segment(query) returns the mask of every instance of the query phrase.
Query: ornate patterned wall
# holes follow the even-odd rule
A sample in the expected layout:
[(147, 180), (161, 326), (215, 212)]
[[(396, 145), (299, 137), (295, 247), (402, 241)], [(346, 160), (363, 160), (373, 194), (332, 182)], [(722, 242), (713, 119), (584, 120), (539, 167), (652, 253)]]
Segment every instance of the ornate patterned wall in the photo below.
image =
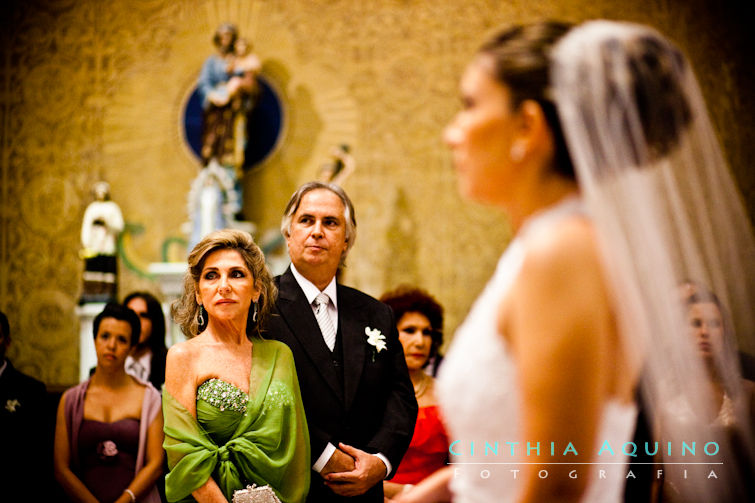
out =
[[(753, 72), (743, 48), (753, 47), (738, 7), (720, 6), (704, 0), (583, 1), (401, 0), (276, 0), (175, 2), (171, 0), (12, 0), (0, 6), (2, 49), (0, 76), (0, 308), (10, 316), (14, 342), (9, 355), (21, 369), (54, 386), (73, 384), (78, 378), (78, 324), (75, 314), (83, 266), (78, 256), (80, 223), (94, 181), (107, 179), (129, 225), (124, 244), (131, 269), (121, 262), (121, 294), (135, 288), (157, 289), (156, 284), (136, 271), (162, 259), (164, 243), (184, 236), (180, 227), (186, 219), (186, 195), (199, 165), (183, 139), (182, 114), (204, 58), (212, 52), (211, 33), (221, 21), (231, 20), (254, 41), (265, 75), (285, 103), (284, 134), (277, 151), (258, 169), (244, 176), (245, 208), (262, 234), (275, 231), (285, 201), (297, 185), (313, 176), (333, 144), (350, 143), (359, 165), (344, 185), (356, 203), (360, 229), (345, 277), (346, 282), (375, 295), (404, 281), (416, 282), (436, 294), (446, 308), (448, 332), (452, 332), (487, 279), (510, 234), (502, 216), (459, 200), (450, 159), (440, 140), (441, 129), (455, 111), (457, 80), (472, 51), (489, 31), (503, 23), (550, 17), (576, 21), (594, 17), (622, 18), (653, 24), (685, 47), (697, 69), (728, 155), (753, 212), (755, 176), (747, 170), (755, 154), (755, 133), (738, 122), (753, 115)], [(180, 260), (185, 250), (173, 245), (167, 255)]]

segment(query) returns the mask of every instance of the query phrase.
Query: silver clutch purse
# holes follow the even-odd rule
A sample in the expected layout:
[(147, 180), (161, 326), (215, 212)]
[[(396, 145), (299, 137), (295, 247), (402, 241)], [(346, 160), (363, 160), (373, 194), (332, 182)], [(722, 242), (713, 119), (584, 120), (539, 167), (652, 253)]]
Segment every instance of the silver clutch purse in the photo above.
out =
[(269, 485), (259, 486), (253, 483), (250, 487), (249, 485), (244, 489), (235, 491), (233, 495), (232, 503), (281, 503)]

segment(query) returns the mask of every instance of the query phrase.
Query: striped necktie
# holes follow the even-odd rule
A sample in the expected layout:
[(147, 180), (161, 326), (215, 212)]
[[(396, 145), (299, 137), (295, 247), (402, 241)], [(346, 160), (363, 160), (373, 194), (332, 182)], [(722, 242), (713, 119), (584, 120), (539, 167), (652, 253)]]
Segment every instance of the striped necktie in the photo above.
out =
[(328, 307), (330, 300), (327, 294), (320, 292), (313, 302), (315, 309), (315, 315), (323, 336), (325, 342), (331, 351), (333, 351), (336, 339), (336, 331), (328, 311)]

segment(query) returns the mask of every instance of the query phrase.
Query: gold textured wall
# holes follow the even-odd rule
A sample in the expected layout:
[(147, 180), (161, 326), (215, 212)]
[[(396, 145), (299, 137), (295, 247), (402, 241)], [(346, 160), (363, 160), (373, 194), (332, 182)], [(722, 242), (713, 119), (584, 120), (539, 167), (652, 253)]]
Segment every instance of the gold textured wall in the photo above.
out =
[[(753, 46), (741, 11), (730, 2), (659, 0), (507, 0), (288, 0), (216, 1), (134, 0), (7, 0), (0, 6), (2, 49), (0, 73), (0, 308), (9, 315), (14, 340), (10, 355), (18, 367), (54, 386), (70, 385), (78, 380), (78, 324), (74, 309), (81, 290), (80, 223), (94, 181), (107, 180), (129, 226), (123, 245), (130, 267), (120, 263), (121, 295), (136, 287), (157, 291), (157, 285), (138, 271), (162, 259), (164, 243), (184, 236), (180, 227), (186, 220), (186, 195), (199, 165), (182, 138), (182, 112), (204, 59), (213, 51), (210, 39), (216, 25), (229, 20), (254, 41), (266, 77), (284, 100), (285, 126), (279, 148), (259, 168), (243, 177), (245, 207), (261, 234), (274, 232), (286, 200), (297, 185), (312, 178), (333, 144), (351, 144), (358, 169), (344, 184), (358, 208), (359, 234), (344, 280), (376, 296), (401, 282), (415, 282), (437, 295), (447, 309), (447, 333), (451, 334), (486, 281), (510, 234), (503, 216), (460, 200), (449, 158), (440, 140), (441, 130), (457, 108), (456, 82), (473, 49), (499, 24), (549, 17), (576, 21), (597, 17), (620, 18), (652, 24), (685, 47), (695, 66), (728, 157), (754, 215), (755, 178), (748, 166), (755, 155), (755, 133), (749, 125), (755, 109), (752, 93), (753, 68), (744, 50)], [(185, 251), (175, 244), (166, 248), (169, 258), (181, 259)]]

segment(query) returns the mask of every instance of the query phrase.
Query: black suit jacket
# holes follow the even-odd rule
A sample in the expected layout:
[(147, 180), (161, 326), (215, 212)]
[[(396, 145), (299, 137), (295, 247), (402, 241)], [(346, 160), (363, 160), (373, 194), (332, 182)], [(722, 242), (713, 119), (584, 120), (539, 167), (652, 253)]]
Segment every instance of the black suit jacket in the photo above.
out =
[[(45, 385), (41, 382), (16, 370), (9, 361), (0, 379), (0, 433), (4, 439), (0, 443), (3, 455), (0, 461), (0, 499), (11, 501), (20, 501), (33, 499), (35, 486), (46, 491), (52, 487), (52, 425), (50, 419), (52, 414), (47, 405), (47, 395)], [(0, 367), (4, 362), (0, 358)]]
[[(387, 457), (395, 472), (411, 440), (417, 415), (417, 405), (392, 311), (388, 306), (357, 290), (337, 284), (338, 334), (343, 352), (343, 386), (331, 353), (324, 341), (311, 307), (290, 269), (276, 279), (279, 292), (275, 313), (269, 325), (268, 336), (286, 343), (293, 352), (309, 429), (313, 465), (329, 442), (336, 446), (341, 442), (371, 453), (381, 453)], [(323, 485), (320, 475), (313, 474), (309, 501), (337, 501), (341, 499)], [(387, 348), (378, 353), (367, 342), (366, 328), (377, 329), (386, 337)], [(349, 498), (348, 501), (383, 501), (382, 484), (378, 484), (361, 498)]]

